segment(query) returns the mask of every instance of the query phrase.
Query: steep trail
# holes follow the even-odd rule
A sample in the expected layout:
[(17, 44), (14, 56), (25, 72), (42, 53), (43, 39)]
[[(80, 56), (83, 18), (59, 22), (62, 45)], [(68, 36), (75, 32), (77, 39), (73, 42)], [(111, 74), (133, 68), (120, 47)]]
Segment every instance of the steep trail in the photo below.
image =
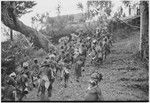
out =
[[(148, 73), (146, 69), (145, 69), (140, 61), (137, 61), (131, 56), (137, 52), (139, 43), (139, 38), (140, 37), (136, 36), (135, 37), (121, 41), (121, 42), (114, 43), (112, 49), (111, 48), (111, 53), (104, 62), (103, 64), (98, 67), (95, 67), (90, 65), (85, 68), (85, 70), (82, 74), (82, 77), (79, 83), (75, 81), (73, 73), (71, 77), (67, 88), (64, 88), (63, 83), (64, 82), (60, 82), (57, 78), (53, 86), (52, 97), (49, 98), (49, 100), (54, 101), (67, 101), (84, 100), (85, 94), (86, 96), (86, 91), (88, 87), (88, 81), (90, 77), (89, 73), (90, 75), (94, 70), (98, 70), (103, 75), (103, 79), (100, 83), (99, 85), (102, 91), (103, 95), (105, 101), (140, 101), (148, 100), (148, 89), (147, 91), (148, 85)], [(26, 99), (23, 100), (27, 101), (25, 100), (30, 101), (34, 100), (36, 101), (40, 100), (36, 95), (37, 90), (35, 89), (30, 93), (28, 94)], [(88, 59), (86, 63), (88, 65)]]

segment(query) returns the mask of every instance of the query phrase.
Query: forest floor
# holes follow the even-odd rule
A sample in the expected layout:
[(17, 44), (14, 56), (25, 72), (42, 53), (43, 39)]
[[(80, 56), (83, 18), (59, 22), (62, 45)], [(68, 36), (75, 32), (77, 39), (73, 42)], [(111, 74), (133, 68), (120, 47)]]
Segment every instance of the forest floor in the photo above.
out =
[[(42, 99), (48, 101), (48, 100), (53, 101), (80, 101), (84, 100), (88, 86), (88, 82), (90, 77), (90, 75), (94, 70), (98, 70), (103, 76), (103, 80), (99, 83), (99, 87), (100, 87), (105, 101), (148, 101), (148, 70), (144, 67), (143, 62), (137, 59), (135, 59), (133, 55), (137, 54), (139, 42), (139, 34), (136, 35), (132, 37), (113, 44), (113, 46), (111, 50), (111, 54), (106, 57), (108, 58), (104, 61), (105, 62), (98, 67), (96, 67), (91, 65), (87, 65), (89, 64), (88, 58), (87, 60), (85, 70), (86, 71), (82, 72), (82, 76), (79, 83), (75, 81), (75, 77), (73, 72), (70, 73), (73, 75), (71, 75), (68, 86), (67, 88), (64, 88), (64, 84), (62, 81), (61, 83), (59, 79), (56, 79), (53, 85), (52, 95), (53, 96), (49, 98), (47, 97)], [(40, 101), (40, 97), (37, 97), (37, 89), (33, 89), (27, 96), (27, 97), (22, 100), (24, 101)]]

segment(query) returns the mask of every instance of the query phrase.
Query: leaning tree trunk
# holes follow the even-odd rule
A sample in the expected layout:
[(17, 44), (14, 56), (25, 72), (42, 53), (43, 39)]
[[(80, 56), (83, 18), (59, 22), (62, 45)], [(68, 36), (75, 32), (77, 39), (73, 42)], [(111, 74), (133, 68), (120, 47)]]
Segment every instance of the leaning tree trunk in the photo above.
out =
[(8, 10), (12, 8), (7, 1), (6, 3), (5, 1), (5, 4), (1, 5), (1, 20), (4, 24), (5, 25), (9, 27), (11, 29), (19, 32), (23, 34), (24, 35), (26, 36), (24, 37), (28, 37), (32, 38), (33, 45), (39, 48), (43, 48), (47, 53), (48, 51), (48, 46), (50, 42), (49, 41), (43, 34), (32, 28), (28, 26), (27, 26), (17, 18), (13, 15), (16, 15), (11, 12)]
[(146, 59), (148, 56), (149, 48), (148, 39), (149, 41), (148, 37), (149, 38), (148, 34), (149, 22), (149, 15), (148, 6), (148, 2), (146, 1), (141, 1), (140, 4), (140, 14), (141, 12), (140, 20), (141, 24), (140, 22), (140, 51), (142, 59)]

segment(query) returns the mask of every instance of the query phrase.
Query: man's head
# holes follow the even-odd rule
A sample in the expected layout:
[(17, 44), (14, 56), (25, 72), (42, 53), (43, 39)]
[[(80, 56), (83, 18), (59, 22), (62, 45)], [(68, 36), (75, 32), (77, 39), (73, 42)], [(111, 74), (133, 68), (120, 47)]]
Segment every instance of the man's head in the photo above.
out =
[(26, 68), (24, 69), (28, 68), (29, 65), (28, 62), (24, 62), (23, 64), (23, 68)]
[(96, 72), (91, 75), (91, 79), (90, 84), (94, 85), (92, 86), (99, 84), (97, 83), (101, 81), (103, 77), (101, 73)]
[(16, 73), (14, 72), (10, 74), (9, 77), (14, 78), (16, 77)]
[(55, 65), (54, 64), (50, 64), (50, 68), (53, 69), (55, 68)]
[(35, 58), (34, 63), (37, 64), (38, 62), (37, 58), (36, 60)]
[(100, 28), (97, 27), (96, 30), (96, 34), (100, 33)]
[(96, 44), (97, 40), (94, 39), (93, 42), (93, 44)]

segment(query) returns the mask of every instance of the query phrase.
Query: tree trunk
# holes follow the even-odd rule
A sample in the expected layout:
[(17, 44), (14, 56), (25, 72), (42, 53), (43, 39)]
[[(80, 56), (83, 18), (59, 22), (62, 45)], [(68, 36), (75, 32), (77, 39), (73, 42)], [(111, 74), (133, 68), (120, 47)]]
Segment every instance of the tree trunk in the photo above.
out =
[(140, 10), (137, 6), (137, 15), (140, 15)]
[(13, 41), (13, 31), (14, 30), (10, 29), (10, 40)]
[(131, 6), (129, 4), (129, 17), (131, 14)]
[(149, 46), (148, 42), (149, 38), (148, 40), (149, 36), (148, 35), (149, 21), (149, 15), (148, 6), (148, 2), (146, 1), (141, 1), (140, 4), (140, 14), (141, 12), (140, 21), (141, 21), (140, 26), (140, 51), (142, 59), (146, 59), (148, 56), (149, 50)]
[(123, 9), (122, 6), (120, 9), (120, 14), (122, 18)]
[(90, 5), (90, 1), (87, 1), (87, 11), (88, 15), (87, 13), (88, 17), (87, 17), (89, 20), (90, 16), (90, 10), (89, 9)]
[(8, 2), (4, 2), (6, 3), (2, 5), (1, 8), (1, 20), (4, 24), (5, 25), (9, 27), (11, 29), (19, 32), (23, 34), (24, 35), (26, 36), (24, 37), (28, 37), (32, 38), (33, 45), (39, 48), (43, 48), (47, 53), (48, 51), (48, 46), (50, 42), (49, 41), (43, 34), (28, 26), (27, 26), (17, 18), (15, 17), (13, 13), (8, 10), (11, 8), (11, 7)]

